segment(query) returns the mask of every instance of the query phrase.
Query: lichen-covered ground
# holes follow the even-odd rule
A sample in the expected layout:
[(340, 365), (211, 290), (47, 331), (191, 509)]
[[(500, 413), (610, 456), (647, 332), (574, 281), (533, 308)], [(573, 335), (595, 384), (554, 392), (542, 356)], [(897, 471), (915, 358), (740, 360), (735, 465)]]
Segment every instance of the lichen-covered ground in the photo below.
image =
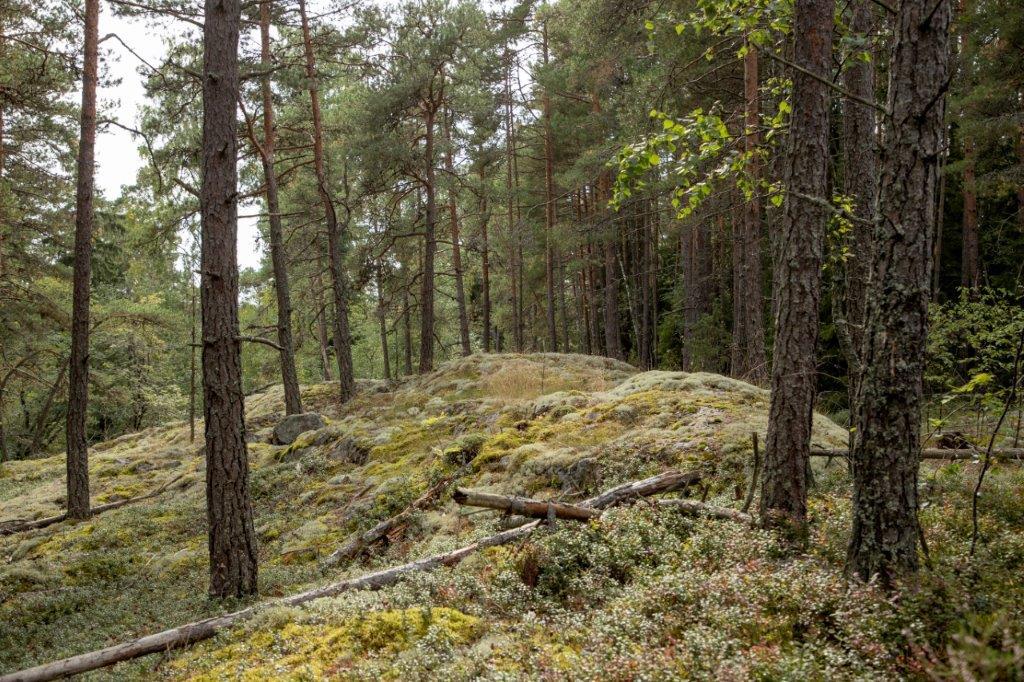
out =
[[(973, 464), (928, 465), (922, 472), (923, 519), (933, 567), (895, 596), (847, 583), (841, 570), (848, 528), (848, 478), (841, 463), (819, 463), (811, 503), (813, 538), (807, 555), (784, 556), (770, 534), (724, 521), (686, 517), (642, 503), (613, 511), (593, 524), (560, 523), (520, 544), (486, 550), (455, 567), (415, 577), (379, 592), (351, 593), (292, 609), (275, 608), (188, 650), (127, 663), (92, 676), (122, 679), (538, 679), (1007, 679), (1024, 677), (1024, 474), (1013, 464), (994, 468), (981, 499), (982, 542), (975, 558), (968, 558)], [(447, 499), (422, 512), (355, 563), (323, 571), (319, 562), (350, 534), (398, 512), (436, 481), (460, 471), (462, 486), (568, 501), (669, 468), (701, 470), (709, 503), (738, 507), (749, 475), (752, 431), (765, 434), (768, 395), (761, 389), (717, 375), (647, 372), (604, 358), (545, 354), (472, 356), (396, 385), (364, 381), (357, 399), (340, 409), (333, 405), (334, 385), (309, 386), (303, 393), (307, 408), (325, 414), (327, 426), (281, 448), (265, 442), (283, 412), (279, 387), (248, 399), (253, 501), (260, 547), (260, 599), (273, 598), (463, 545), (502, 526), (497, 512), (462, 510)], [(241, 606), (207, 601), (201, 437), (190, 445), (187, 424), (178, 423), (119, 438), (91, 451), (93, 498), (100, 503), (146, 492), (180, 474), (185, 475), (161, 496), (75, 524), (67, 523), (0, 539), (0, 673), (87, 651)], [(64, 463), (59, 457), (0, 464), (0, 519), (47, 517), (61, 511)], [(815, 446), (844, 447), (847, 433), (826, 418), (815, 416)]]

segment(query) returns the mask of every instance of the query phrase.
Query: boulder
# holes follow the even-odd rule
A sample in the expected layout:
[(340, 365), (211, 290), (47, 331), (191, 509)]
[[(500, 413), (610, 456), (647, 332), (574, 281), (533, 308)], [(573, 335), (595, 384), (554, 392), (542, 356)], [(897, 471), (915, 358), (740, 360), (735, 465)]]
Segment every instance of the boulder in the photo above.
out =
[(367, 461), (371, 448), (366, 444), (352, 437), (343, 437), (337, 441), (328, 453), (328, 457), (336, 461), (344, 462), (356, 465), (362, 465)]
[(272, 437), (275, 444), (286, 445), (293, 443), (300, 434), (323, 428), (325, 424), (321, 416), (315, 413), (305, 413), (287, 416), (279, 422), (273, 431)]

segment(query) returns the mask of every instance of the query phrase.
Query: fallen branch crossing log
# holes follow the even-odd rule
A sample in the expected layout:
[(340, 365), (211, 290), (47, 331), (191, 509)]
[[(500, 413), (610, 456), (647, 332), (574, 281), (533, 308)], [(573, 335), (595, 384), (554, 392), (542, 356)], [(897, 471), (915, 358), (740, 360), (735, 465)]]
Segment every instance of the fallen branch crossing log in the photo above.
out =
[(461, 505), (493, 509), (532, 518), (547, 518), (552, 515), (558, 519), (578, 520), (583, 521), (600, 516), (601, 512), (597, 509), (556, 502), (551, 502), (533, 499), (479, 492), (457, 488), (453, 494), (453, 500)]

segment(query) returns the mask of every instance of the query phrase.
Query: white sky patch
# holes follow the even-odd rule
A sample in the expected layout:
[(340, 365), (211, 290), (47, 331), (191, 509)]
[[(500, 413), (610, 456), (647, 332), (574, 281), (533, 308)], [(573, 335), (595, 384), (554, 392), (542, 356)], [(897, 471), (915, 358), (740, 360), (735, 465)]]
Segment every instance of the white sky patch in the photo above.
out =
[[(173, 25), (117, 16), (105, 5), (100, 16), (100, 37), (114, 33), (136, 53), (138, 58), (115, 39), (109, 38), (102, 45), (101, 54), (110, 80), (120, 81), (117, 85), (101, 87), (99, 94), (101, 110), (105, 116), (110, 117), (129, 127), (137, 127), (140, 110), (146, 101), (143, 78), (138, 69), (141, 65), (139, 56), (155, 67), (162, 63), (165, 55), (165, 39), (173, 29)], [(97, 163), (96, 178), (97, 188), (108, 198), (113, 199), (120, 195), (123, 187), (133, 185), (140, 170), (148, 161), (139, 150), (139, 144), (128, 131), (109, 124), (98, 134), (96, 151)], [(239, 218), (238, 233), (238, 262), (240, 268), (259, 268), (262, 256), (257, 217)], [(251, 215), (263, 210), (260, 201), (238, 206), (240, 215)]]

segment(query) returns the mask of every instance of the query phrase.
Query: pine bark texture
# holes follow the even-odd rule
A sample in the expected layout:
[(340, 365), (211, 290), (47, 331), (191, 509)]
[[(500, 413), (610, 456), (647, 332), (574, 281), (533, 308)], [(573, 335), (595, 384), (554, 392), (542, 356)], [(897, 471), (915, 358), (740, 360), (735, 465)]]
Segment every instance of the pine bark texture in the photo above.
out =
[(237, 159), (236, 108), (239, 85), (237, 53), (241, 9), (239, 0), (206, 0), (204, 38), (202, 181), (201, 197), (202, 217), (201, 269), (202, 353), (206, 452), (206, 486), (211, 597), (240, 597), (256, 593), (257, 586), (257, 548), (248, 488), (249, 476), (244, 427), (244, 413), (238, 311), (237, 230)]
[(931, 270), (932, 245), (937, 219), (935, 198), (949, 70), (949, 28), (951, 9), (949, 0), (902, 0), (896, 23), (890, 59), (888, 114), (882, 141), (875, 230), (876, 253), (867, 292), (867, 325), (864, 354), (864, 372), (859, 389), (855, 440), (850, 460), (853, 477), (853, 525), (848, 560), (850, 571), (864, 580), (876, 575), (884, 585), (918, 567), (917, 543), (920, 531), (917, 515), (917, 495), (924, 360)]
[(76, 207), (69, 389), (66, 428), (67, 456), (67, 508), (69, 518), (84, 519), (90, 515), (88, 457), (86, 429), (88, 400), (91, 262), (94, 209), (94, 184), (97, 111), (99, 0), (85, 0), (84, 60), (79, 154), (77, 161)]
[(794, 20), (794, 62), (818, 78), (793, 70), (792, 110), (784, 182), (786, 197), (775, 257), (775, 332), (765, 470), (760, 513), (764, 525), (784, 528), (798, 538), (806, 532), (807, 475), (815, 385), (815, 355), (827, 215), (819, 202), (827, 199), (829, 108), (828, 69), (832, 56), (833, 3), (826, 0), (796, 0)]
[(275, 133), (274, 113), (270, 74), (272, 66), (270, 38), (270, 10), (271, 0), (262, 0), (260, 4), (261, 65), (263, 72), (261, 79), (261, 89), (263, 108), (263, 137), (261, 158), (265, 177), (271, 254), (277, 304), (277, 332), (286, 410), (287, 415), (303, 413), (298, 377), (295, 362), (294, 347), (291, 326), (292, 309), (287, 266), (287, 254), (284, 239), (275, 166)]

